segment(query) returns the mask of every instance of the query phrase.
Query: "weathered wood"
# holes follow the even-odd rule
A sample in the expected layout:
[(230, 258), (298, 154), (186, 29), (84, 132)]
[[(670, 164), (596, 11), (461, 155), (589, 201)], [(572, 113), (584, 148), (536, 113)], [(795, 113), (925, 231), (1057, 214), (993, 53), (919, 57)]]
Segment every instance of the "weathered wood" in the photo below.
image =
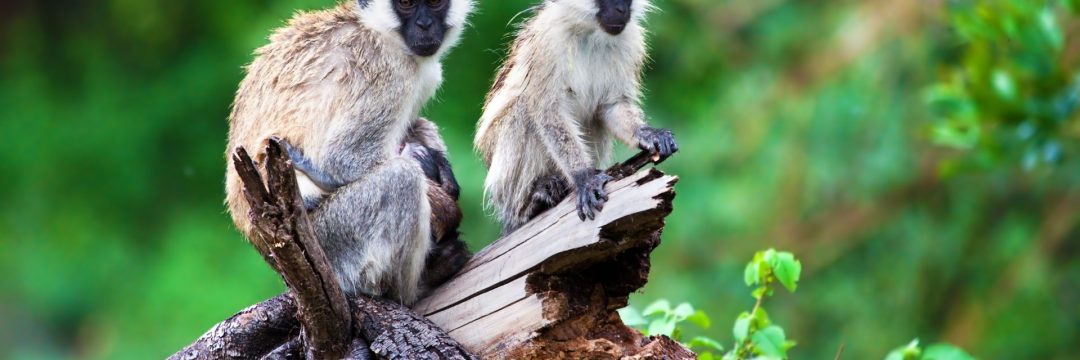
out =
[(320, 359), (340, 359), (346, 356), (352, 330), (352, 320), (347, 301), (314, 234), (314, 230), (302, 204), (292, 165), (287, 158), (283, 144), (277, 139), (269, 139), (265, 149), (266, 183), (265, 188), (255, 165), (243, 148), (237, 149), (232, 159), (244, 185), (244, 195), (250, 206), (250, 215), (254, 230), (253, 242), (264, 258), (273, 260), (270, 264), (275, 268), (295, 295), (298, 307), (298, 317), (303, 330), (305, 349), (309, 358)]
[(432, 322), (401, 305), (384, 299), (370, 298), (359, 296), (353, 302), (355, 315), (361, 325), (361, 332), (364, 338), (370, 339), (371, 350), (382, 359), (398, 360), (421, 359), (446, 359), (463, 360), (476, 359), (476, 357), (466, 351), (452, 338)]
[[(594, 341), (604, 340), (612, 344), (610, 355), (616, 358), (634, 356), (648, 344), (638, 333), (622, 325), (614, 310), (625, 306), (628, 295), (646, 283), (648, 270), (648, 254), (658, 244), (664, 218), (672, 211), (673, 185), (678, 179), (650, 169), (607, 184), (609, 201), (594, 221), (581, 221), (576, 215), (573, 199), (569, 199), (477, 253), (459, 274), (414, 306), (414, 310), (426, 316), (469, 349), (485, 358), (540, 358), (579, 355)], [(648, 159), (639, 155), (607, 172), (617, 176), (644, 165)], [(584, 340), (579, 346), (566, 346), (568, 338)]]
[[(471, 359), (470, 350), (484, 358), (541, 359), (555, 358), (690, 359), (694, 354), (667, 337), (646, 337), (622, 324), (615, 310), (625, 306), (630, 293), (645, 285), (649, 269), (649, 254), (658, 245), (665, 217), (670, 213), (676, 179), (654, 170), (634, 173), (653, 160), (644, 152), (606, 171), (618, 180), (608, 183), (609, 202), (595, 220), (579, 221), (572, 200), (567, 200), (478, 253), (459, 274), (414, 307), (415, 312), (392, 302), (362, 297), (350, 298), (344, 307), (350, 310), (342, 321), (334, 290), (338, 286), (313, 235), (298, 195), (292, 169), (275, 141), (271, 141), (266, 158), (267, 186), (242, 148), (232, 158), (245, 185), (256, 230), (252, 243), (297, 295), (282, 295), (248, 309), (218, 325), (193, 344), (171, 358), (180, 359), (260, 358), (273, 359), (318, 358), (328, 353), (330, 338), (342, 351), (341, 359), (369, 359), (374, 354), (385, 359)], [(344, 323), (352, 323), (351, 330), (328, 330)], [(446, 226), (450, 234), (457, 234), (453, 226)]]
[(241, 311), (213, 327), (192, 344), (168, 358), (171, 360), (216, 359), (237, 359), (257, 357), (251, 354), (264, 354), (299, 334), (299, 324), (295, 317), (297, 309), (295, 302), (290, 294), (282, 294)]

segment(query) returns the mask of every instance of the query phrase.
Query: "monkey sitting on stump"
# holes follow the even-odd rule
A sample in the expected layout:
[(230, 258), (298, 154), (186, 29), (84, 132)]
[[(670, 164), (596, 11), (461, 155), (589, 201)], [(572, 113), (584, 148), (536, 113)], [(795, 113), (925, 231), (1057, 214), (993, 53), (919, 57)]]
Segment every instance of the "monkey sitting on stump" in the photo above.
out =
[[(472, 5), (471, 0), (355, 0), (343, 2), (331, 9), (298, 14), (270, 37), (270, 43), (258, 49), (238, 90), (230, 118), (228, 148), (262, 149), (262, 141), (276, 135), (302, 151), (311, 169), (318, 169), (324, 176), (316, 181), (302, 172), (297, 173), (301, 194), (306, 199), (320, 199), (309, 214), (317, 236), (345, 293), (388, 297), (407, 305), (417, 301), (423, 289), (422, 277), (431, 248), (432, 203), (428, 200), (429, 182), (421, 165), (411, 154), (402, 154), (410, 130), (416, 128), (419, 110), (434, 94), (442, 80), (441, 58), (459, 39)], [(250, 238), (253, 231), (239, 178), (229, 162), (226, 179), (227, 203), (234, 221), (243, 234)], [(316, 183), (339, 185), (332, 189), (321, 189)], [(256, 161), (266, 155), (254, 154)]]
[[(427, 178), (427, 196), (431, 209), (430, 233), (433, 247), (428, 255), (421, 282), (421, 293), (435, 288), (457, 273), (471, 257), (466, 244), (459, 238), (460, 234), (457, 230), (462, 218), (462, 213), (457, 203), (460, 193), (460, 188), (446, 155), (447, 150), (435, 124), (425, 119), (418, 119), (407, 133), (401, 148), (401, 153), (410, 157), (418, 163)], [(309, 212), (317, 208), (322, 199), (346, 184), (336, 183), (328, 174), (315, 167), (311, 159), (302, 154), (301, 150), (282, 140), (287, 153), (297, 172), (308, 178), (322, 193), (310, 193), (304, 200), (305, 207)]]
[(578, 215), (582, 220), (595, 218), (607, 199), (604, 186), (611, 178), (596, 168), (610, 156), (612, 137), (652, 153), (654, 161), (661, 161), (678, 150), (671, 131), (647, 127), (640, 104), (640, 73), (646, 57), (645, 35), (640, 23), (650, 4), (648, 0), (546, 0), (519, 31), (487, 97), (474, 143), (489, 169), (485, 184), (485, 198), (502, 224), (504, 233), (508, 233), (565, 198), (572, 190), (576, 190)]

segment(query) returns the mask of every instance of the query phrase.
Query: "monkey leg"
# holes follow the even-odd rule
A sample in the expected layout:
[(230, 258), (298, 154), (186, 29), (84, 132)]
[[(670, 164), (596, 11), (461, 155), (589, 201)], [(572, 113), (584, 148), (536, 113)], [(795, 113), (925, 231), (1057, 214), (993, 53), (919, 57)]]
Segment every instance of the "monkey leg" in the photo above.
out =
[(422, 170), (413, 160), (405, 157), (394, 157), (374, 169), (358, 181), (345, 185), (328, 197), (312, 214), (316, 235), (324, 248), (344, 290), (351, 294), (361, 293), (373, 296), (379, 296), (410, 304), (417, 299), (421, 276), (430, 247), (430, 205), (427, 198), (427, 181)]
[(564, 176), (557, 174), (542, 177), (537, 179), (533, 184), (529, 197), (529, 202), (523, 210), (526, 218), (531, 220), (540, 214), (555, 206), (569, 195), (571, 191), (571, 186)]

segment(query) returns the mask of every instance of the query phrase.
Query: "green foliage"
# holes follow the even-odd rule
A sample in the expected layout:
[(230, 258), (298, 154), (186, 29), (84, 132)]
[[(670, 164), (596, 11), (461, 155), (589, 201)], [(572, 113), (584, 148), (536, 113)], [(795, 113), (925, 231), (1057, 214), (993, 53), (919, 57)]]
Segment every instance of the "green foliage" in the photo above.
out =
[[(658, 10), (648, 15), (650, 61), (643, 79), (649, 123), (674, 130), (681, 150), (660, 168), (680, 177), (673, 212), (667, 219), (662, 243), (653, 254), (649, 284), (629, 300), (638, 310), (660, 298), (679, 299), (708, 314), (738, 314), (746, 309), (745, 260), (758, 249), (777, 247), (798, 253), (806, 283), (791, 297), (783, 290), (768, 299), (769, 317), (782, 322), (786, 336), (800, 340), (791, 358), (833, 359), (840, 343), (845, 343), (843, 359), (878, 359), (911, 334), (965, 334), (961, 344), (975, 356), (1006, 359), (1072, 359), (1080, 350), (1080, 310), (1074, 305), (1080, 277), (1076, 184), (1080, 184), (1075, 119), (1058, 126), (1040, 116), (1036, 133), (1061, 143), (1060, 162), (1023, 173), (1011, 165), (939, 178), (942, 147), (927, 140), (938, 123), (950, 121), (955, 108), (977, 110), (978, 140), (945, 170), (986, 164), (1023, 162), (1024, 147), (1039, 144), (1017, 142), (1020, 126), (989, 127), (1007, 105), (1045, 103), (1074, 83), (1077, 34), (1076, 0), (1059, 7), (1045, 1), (1015, 1), (1015, 6), (1049, 8), (1065, 45), (1059, 50), (1042, 39), (1037, 19), (1026, 14), (1018, 32), (1035, 39), (1010, 41), (1003, 56), (968, 56), (981, 44), (1003, 43), (963, 40), (951, 17), (973, 1), (931, 1), (655, 0)], [(281, 281), (235, 231), (222, 205), (226, 117), (244, 65), (270, 33), (298, 10), (329, 7), (337, 0), (114, 0), (52, 1), (0, 0), (0, 132), (3, 136), (0, 225), (0, 359), (162, 359), (240, 309), (281, 292)], [(440, 124), (462, 189), (463, 236), (476, 251), (500, 235), (482, 203), (485, 170), (471, 143), (483, 101), (514, 26), (511, 17), (541, 0), (479, 1), (461, 44), (446, 57), (443, 87), (423, 114)], [(684, 341), (702, 335), (731, 344), (732, 326), (689, 326), (692, 316), (680, 324)], [(968, 59), (977, 59), (979, 83), (951, 86)], [(925, 102), (935, 83), (961, 95), (960, 102)], [(988, 20), (1016, 11), (986, 0)], [(1049, 63), (1052, 70), (1028, 74), (1023, 64)], [(616, 160), (632, 152), (615, 144)], [(992, 103), (998, 91), (1015, 99)], [(942, 313), (961, 318), (943, 325)]]
[(932, 131), (933, 140), (941, 144), (972, 151), (971, 156), (945, 163), (945, 168), (949, 173), (962, 168), (990, 167), (1002, 161), (1022, 163), (1025, 169), (1061, 163), (1064, 157), (1075, 154), (1078, 149), (1072, 145), (1080, 136), (1077, 125), (1077, 110), (1080, 106), (1080, 79), (1065, 59), (1065, 36), (1060, 20), (1064, 12), (1056, 5), (1062, 3), (1075, 10), (1074, 2), (1015, 0), (964, 0), (949, 2), (946, 14), (956, 47), (948, 49), (958, 53), (954, 61), (949, 61), (944, 68), (942, 81), (926, 90), (925, 97), (938, 120)]
[(943, 343), (934, 344), (928, 347), (924, 351), (919, 345), (919, 340), (915, 339), (906, 345), (897, 348), (892, 351), (886, 356), (885, 360), (973, 360), (975, 359), (961, 349), (951, 345)]
[[(737, 316), (732, 329), (735, 343), (731, 350), (723, 354), (722, 360), (754, 360), (787, 359), (789, 350), (795, 346), (795, 342), (787, 339), (784, 329), (772, 323), (762, 306), (764, 298), (773, 294), (768, 284), (779, 282), (790, 291), (794, 293), (801, 271), (801, 263), (789, 252), (779, 252), (774, 249), (757, 252), (745, 268), (744, 279), (748, 286), (757, 286), (751, 294), (757, 301), (750, 312), (742, 312)], [(708, 329), (710, 324), (708, 316), (688, 303), (682, 303), (673, 309), (669, 300), (661, 299), (652, 303), (640, 313), (632, 307), (620, 308), (619, 313), (625, 325), (640, 328), (645, 335), (664, 335), (681, 342), (683, 329), (678, 325), (687, 319), (702, 329)], [(944, 343), (933, 344), (924, 350), (919, 346), (919, 340), (915, 339), (903, 346), (897, 348), (888, 353), (885, 360), (975, 360), (960, 348)], [(711, 360), (717, 358), (714, 352), (723, 352), (724, 348), (720, 343), (706, 336), (697, 336), (683, 344), (698, 353), (700, 359)], [(641, 329), (647, 324), (647, 329)]]
[[(709, 329), (711, 325), (711, 320), (703, 311), (694, 309), (689, 303), (681, 303), (673, 308), (668, 300), (661, 299), (649, 304), (641, 313), (632, 307), (625, 307), (618, 311), (623, 322), (628, 326), (640, 328), (646, 336), (657, 335), (667, 336), (677, 341), (683, 341), (683, 329), (679, 324), (686, 322), (692, 323), (701, 329)], [(722, 348), (718, 342), (708, 337), (702, 336), (696, 336), (683, 344), (693, 349), (700, 349), (721, 351)]]
[(789, 252), (779, 252), (774, 249), (754, 253), (753, 259), (745, 266), (744, 277), (745, 284), (754, 288), (750, 295), (757, 300), (751, 312), (741, 312), (737, 318), (732, 329), (736, 344), (724, 356), (724, 360), (747, 359), (752, 357), (770, 359), (786, 359), (788, 350), (795, 346), (795, 342), (787, 340), (784, 330), (771, 322), (767, 313), (762, 306), (765, 298), (773, 295), (773, 285), (778, 282), (790, 292), (795, 292), (801, 274), (802, 264)]
[[(794, 293), (801, 271), (801, 264), (790, 252), (779, 252), (773, 249), (755, 253), (752, 261), (745, 267), (744, 280), (748, 286), (756, 286), (751, 294), (758, 301), (750, 312), (741, 312), (735, 322), (732, 330), (735, 341), (733, 348), (723, 355), (723, 359), (786, 359), (788, 350), (795, 346), (795, 342), (787, 340), (784, 330), (771, 322), (766, 311), (762, 307), (763, 298), (773, 295), (770, 285), (779, 282), (790, 291)], [(708, 329), (711, 324), (710, 318), (702, 310), (696, 310), (688, 303), (682, 303), (673, 308), (668, 300), (660, 299), (649, 305), (640, 313), (631, 306), (618, 310), (625, 325), (641, 328), (648, 324), (643, 330), (644, 335), (663, 335), (671, 337), (677, 341), (681, 341), (683, 329), (678, 325), (684, 321), (688, 321), (703, 329)], [(725, 348), (717, 341), (707, 336), (698, 336), (683, 344), (698, 352), (701, 359), (712, 359), (716, 356), (714, 352), (723, 352)]]

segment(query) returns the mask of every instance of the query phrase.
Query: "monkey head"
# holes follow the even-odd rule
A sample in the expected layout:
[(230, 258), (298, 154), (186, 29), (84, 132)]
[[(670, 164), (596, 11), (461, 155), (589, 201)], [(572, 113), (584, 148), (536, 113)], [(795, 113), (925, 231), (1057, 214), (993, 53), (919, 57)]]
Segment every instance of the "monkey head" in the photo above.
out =
[(374, 29), (386, 33), (397, 32), (402, 43), (417, 57), (428, 57), (443, 53), (457, 43), (472, 7), (472, 0), (359, 0), (361, 17), (366, 24)]
[(554, 6), (562, 9), (567, 18), (574, 19), (581, 26), (591, 29), (598, 29), (613, 36), (618, 36), (628, 27), (640, 20), (646, 11), (652, 8), (650, 0), (547, 0), (546, 6)]
[(596, 16), (596, 20), (602, 30), (612, 35), (617, 35), (623, 32), (631, 17), (631, 5), (634, 0), (594, 0), (598, 9)]

